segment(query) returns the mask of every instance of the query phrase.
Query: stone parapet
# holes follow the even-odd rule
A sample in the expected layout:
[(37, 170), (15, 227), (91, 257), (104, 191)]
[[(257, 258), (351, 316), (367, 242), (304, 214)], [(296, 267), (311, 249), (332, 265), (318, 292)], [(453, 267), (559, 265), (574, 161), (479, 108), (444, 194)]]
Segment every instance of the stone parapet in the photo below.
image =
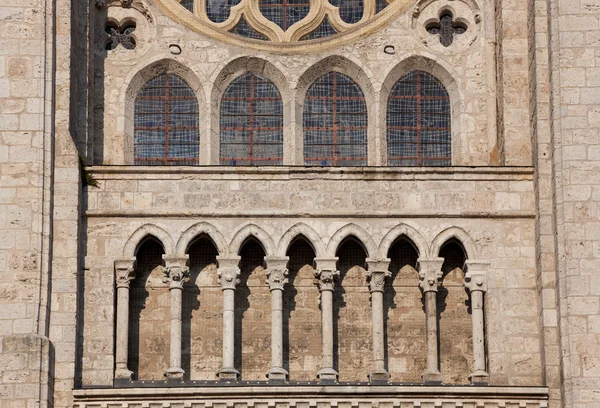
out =
[(415, 407), (438, 408), (506, 408), (544, 408), (548, 407), (548, 389), (544, 387), (508, 387), (446, 386), (401, 386), (335, 385), (324, 386), (320, 385), (266, 386), (242, 385), (234, 386), (159, 388), (80, 389), (74, 391), (74, 408), (137, 408), (141, 407), (156, 408), (184, 407), (201, 408), (215, 407), (222, 408), (271, 407), (286, 408), (290, 407), (307, 408), (315, 407), (322, 408), (336, 407), (345, 408), (363, 407), (384, 408), (410, 408)]

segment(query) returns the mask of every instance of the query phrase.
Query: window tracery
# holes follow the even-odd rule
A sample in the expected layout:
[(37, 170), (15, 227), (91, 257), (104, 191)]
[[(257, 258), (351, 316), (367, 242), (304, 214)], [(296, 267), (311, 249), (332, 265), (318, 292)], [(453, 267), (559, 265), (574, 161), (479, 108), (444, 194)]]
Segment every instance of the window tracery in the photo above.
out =
[(451, 166), (451, 122), (450, 99), (446, 89), (439, 80), (432, 75), (422, 71), (413, 71), (398, 80), (391, 90), (388, 100), (387, 109), (387, 143), (388, 165), (403, 166)]
[[(280, 42), (293, 42), (321, 38), (350, 30), (369, 19), (386, 8), (393, 0), (246, 0), (160, 0), (166, 3), (175, 1), (202, 20), (215, 28), (233, 33), (251, 39), (262, 39), (254, 33), (259, 33), (269, 41)], [(242, 29), (238, 27), (242, 18), (249, 28)], [(332, 29), (323, 29), (329, 25)]]
[(337, 166), (362, 166), (367, 165), (367, 110), (364, 96), (359, 86), (348, 76), (338, 72), (332, 71), (318, 79), (310, 86), (305, 97), (303, 118), (304, 138), (304, 160), (306, 165)]
[(134, 165), (175, 165), (198, 164), (199, 158), (199, 111), (197, 97), (189, 85), (179, 76), (172, 74), (162, 74), (147, 82), (137, 95), (135, 100), (134, 117)]

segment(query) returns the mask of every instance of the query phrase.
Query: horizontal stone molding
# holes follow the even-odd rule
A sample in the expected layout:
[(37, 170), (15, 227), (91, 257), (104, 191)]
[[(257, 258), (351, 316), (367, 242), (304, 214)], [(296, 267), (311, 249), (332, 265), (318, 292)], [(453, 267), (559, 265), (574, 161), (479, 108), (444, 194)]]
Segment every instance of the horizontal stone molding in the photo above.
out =
[(304, 408), (355, 407), (407, 408), (411, 407), (478, 408), (503, 408), (507, 407), (522, 408), (548, 408), (548, 387), (443, 386), (347, 385), (342, 384), (326, 386), (318, 385), (290, 385), (284, 386), (269, 386), (249, 385), (197, 387), (157, 388), (135, 387), (105, 389), (84, 389), (74, 390), (74, 408), (108, 408), (112, 407), (127, 408), (214, 407), (230, 408), (239, 407), (300, 407)]
[(303, 212), (281, 211), (275, 214), (268, 211), (247, 211), (243, 212), (209, 211), (145, 210), (87, 210), (85, 216), (89, 218), (152, 218), (156, 217), (167, 218), (179, 218), (183, 219), (190, 218), (206, 219), (211, 218), (293, 218), (321, 218), (325, 219), (336, 218), (342, 219), (347, 218), (357, 218), (361, 219), (368, 218), (382, 219), (423, 218), (479, 219), (483, 218), (496, 219), (534, 219), (536, 214), (532, 211), (485, 212), (447, 212), (443, 213), (430, 211), (410, 212), (371, 212), (367, 213), (355, 212), (326, 212), (316, 211), (311, 213)]
[(90, 166), (86, 168), (97, 180), (120, 179), (151, 180), (176, 179), (194, 179), (189, 177), (196, 175), (201, 179), (210, 174), (212, 179), (233, 179), (238, 181), (241, 177), (251, 179), (257, 178), (261, 179), (264, 175), (275, 176), (294, 176), (300, 179), (304, 176), (313, 177), (355, 179), (368, 180), (372, 179), (397, 180), (533, 180), (534, 171), (533, 167), (525, 166), (508, 166), (504, 167), (488, 166), (420, 167), (378, 167), (374, 166), (356, 167), (315, 167), (293, 166), (247, 166), (241, 167), (229, 166)]

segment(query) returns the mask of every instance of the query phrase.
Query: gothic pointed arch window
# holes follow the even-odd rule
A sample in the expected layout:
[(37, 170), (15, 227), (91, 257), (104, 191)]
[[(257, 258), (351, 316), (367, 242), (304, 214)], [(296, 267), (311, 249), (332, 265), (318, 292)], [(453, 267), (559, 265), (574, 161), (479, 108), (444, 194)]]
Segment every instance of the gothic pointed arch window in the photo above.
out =
[(348, 76), (338, 72), (332, 71), (317, 79), (309, 88), (305, 97), (303, 119), (304, 141), (304, 157), (305, 165), (324, 166), (367, 166), (367, 110), (364, 95), (358, 84)]
[(387, 106), (387, 120), (386, 125), (388, 166), (451, 166), (451, 107), (449, 95), (443, 84), (435, 76), (423, 71), (412, 71), (398, 80), (394, 85), (389, 96)]
[(220, 118), (220, 164), (225, 165), (281, 165), (283, 161), (283, 107), (281, 95), (276, 85), (267, 78), (253, 72), (247, 72), (236, 79), (227, 87), (221, 101)]
[(134, 117), (134, 165), (197, 165), (199, 161), (199, 113), (198, 100), (192, 88), (180, 77), (174, 74), (165, 73), (155, 77), (147, 82), (138, 93), (135, 100)]

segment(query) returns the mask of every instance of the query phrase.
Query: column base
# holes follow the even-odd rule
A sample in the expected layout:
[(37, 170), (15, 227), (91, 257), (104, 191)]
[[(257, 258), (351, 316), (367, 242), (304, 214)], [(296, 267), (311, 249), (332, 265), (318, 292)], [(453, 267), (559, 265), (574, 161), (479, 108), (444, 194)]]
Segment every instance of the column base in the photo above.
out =
[(184, 370), (179, 367), (171, 367), (165, 372), (165, 376), (169, 379), (183, 379), (184, 374)]
[(425, 371), (422, 375), (422, 380), (424, 384), (442, 384), (442, 382), (441, 375), (439, 371)]
[(131, 381), (133, 376), (133, 372), (126, 368), (117, 368), (115, 371), (115, 379), (118, 380), (124, 380)]
[(469, 379), (473, 385), (488, 385), (489, 377), (488, 373), (484, 371), (474, 371), (469, 377)]
[(234, 368), (228, 368), (224, 367), (217, 373), (217, 377), (222, 381), (235, 381), (239, 380), (240, 372)]
[(370, 383), (388, 383), (389, 380), (391, 376), (390, 375), (386, 370), (375, 370), (368, 374)]
[(271, 381), (278, 381), (276, 382), (285, 381), (289, 378), (288, 377), (289, 373), (282, 367), (273, 367), (266, 375), (270, 382)]
[(322, 368), (317, 374), (317, 378), (322, 382), (335, 382), (338, 380), (339, 374), (337, 371), (332, 368)]

